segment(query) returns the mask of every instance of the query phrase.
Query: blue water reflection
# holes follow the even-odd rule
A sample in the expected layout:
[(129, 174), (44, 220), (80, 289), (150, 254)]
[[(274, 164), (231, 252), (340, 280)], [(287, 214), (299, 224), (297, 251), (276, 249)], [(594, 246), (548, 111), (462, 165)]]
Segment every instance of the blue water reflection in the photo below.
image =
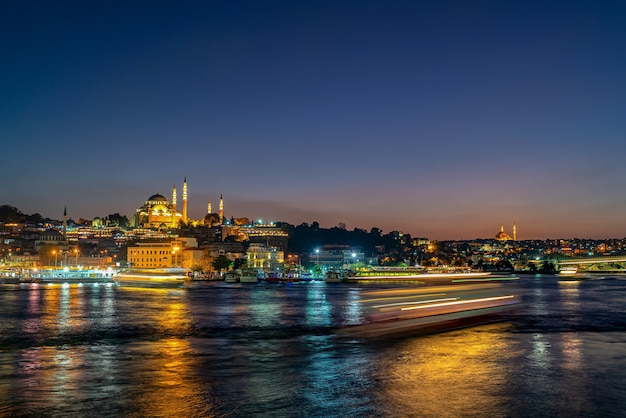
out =
[(560, 284), (555, 276), (529, 276), (514, 285), (523, 302), (515, 312), (506, 312), (500, 322), (420, 336), (374, 340), (336, 335), (337, 329), (362, 324), (372, 312), (366, 300), (384, 288), (324, 283), (236, 285), (206, 282), (188, 290), (130, 289), (101, 286), (9, 286), (0, 288), (0, 416), (312, 416), (619, 416), (626, 408), (622, 387), (626, 387), (626, 315), (622, 307), (626, 289), (625, 280), (595, 280), (571, 286)]

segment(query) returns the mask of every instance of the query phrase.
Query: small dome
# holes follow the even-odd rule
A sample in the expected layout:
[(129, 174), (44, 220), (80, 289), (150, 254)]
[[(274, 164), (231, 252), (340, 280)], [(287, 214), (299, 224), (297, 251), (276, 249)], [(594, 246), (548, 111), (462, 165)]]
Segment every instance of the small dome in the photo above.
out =
[(46, 229), (41, 235), (41, 236), (50, 237), (61, 237), (62, 235), (60, 232), (54, 229)]
[(155, 202), (162, 202), (166, 203), (169, 201), (165, 197), (159, 194), (155, 194), (148, 198), (148, 201)]

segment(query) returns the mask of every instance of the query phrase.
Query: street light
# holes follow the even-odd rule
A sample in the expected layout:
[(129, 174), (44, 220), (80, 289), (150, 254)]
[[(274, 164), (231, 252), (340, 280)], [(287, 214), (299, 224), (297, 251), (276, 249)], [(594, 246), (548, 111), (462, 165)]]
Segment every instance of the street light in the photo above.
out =
[(176, 253), (179, 249), (179, 247), (178, 246), (174, 246), (172, 252), (172, 267), (176, 267)]
[(55, 256), (55, 269), (57, 266), (57, 250), (54, 250), (52, 251)]
[(317, 259), (316, 260), (316, 272), (318, 275), (319, 278), (319, 249), (315, 249)]
[(74, 249), (74, 250), (76, 257), (76, 266), (78, 269), (78, 264), (79, 252), (78, 248)]

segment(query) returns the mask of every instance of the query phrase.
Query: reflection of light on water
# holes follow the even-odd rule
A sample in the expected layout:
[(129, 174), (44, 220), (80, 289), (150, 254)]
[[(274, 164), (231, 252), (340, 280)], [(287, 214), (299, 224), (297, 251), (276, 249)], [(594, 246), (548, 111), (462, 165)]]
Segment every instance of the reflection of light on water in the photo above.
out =
[[(21, 372), (27, 376), (22, 381), (22, 387), (18, 393), (20, 399), (27, 400), (31, 398), (38, 400), (45, 397), (47, 405), (52, 405), (54, 409), (63, 410), (63, 404), (79, 403), (87, 400), (87, 395), (83, 392), (79, 384), (83, 379), (86, 368), (86, 356), (89, 350), (88, 346), (74, 346), (72, 347), (40, 347), (23, 350), (19, 364)], [(39, 413), (45, 415), (51, 411), (47, 410)]]
[(546, 370), (550, 367), (552, 362), (551, 356), (549, 350), (551, 346), (543, 334), (538, 333), (533, 335), (531, 342), (531, 349), (530, 358), (532, 365), (538, 369)]
[(578, 286), (578, 282), (570, 282), (574, 284), (572, 286), (569, 282), (564, 286), (559, 286), (559, 290), (561, 298), (561, 302), (564, 307), (573, 310), (578, 310), (580, 306), (579, 294), (580, 290)]
[(516, 354), (511, 342), (501, 330), (502, 324), (495, 324), (468, 330), (464, 330), (407, 340), (399, 349), (403, 355), (385, 360), (379, 367), (383, 370), (390, 370), (390, 378), (382, 383), (382, 390), (378, 390), (382, 404), (393, 405), (394, 409), (390, 411), (392, 416), (416, 416), (414, 411), (419, 411), (418, 416), (444, 417), (473, 416), (504, 416), (505, 400), (500, 395), (511, 374), (511, 360)]
[(274, 325), (278, 322), (281, 314), (280, 303), (273, 299), (268, 299), (266, 294), (259, 292), (249, 292), (250, 299), (248, 308), (252, 317), (251, 320), (254, 325), (262, 327), (266, 327)]
[(355, 289), (351, 289), (348, 291), (348, 295), (346, 299), (345, 311), (344, 316), (346, 325), (358, 324), (362, 319), (363, 312), (361, 303), (360, 303), (360, 292)]
[(158, 416), (187, 417), (212, 416), (213, 405), (206, 396), (203, 384), (198, 375), (200, 366), (188, 341), (184, 339), (170, 338), (152, 343), (138, 344), (133, 350), (145, 358), (140, 368), (132, 370), (133, 379), (141, 383), (140, 388), (130, 388), (131, 391), (141, 391), (132, 395), (136, 402), (138, 416), (154, 416), (154, 412), (158, 410)]
[(533, 293), (535, 298), (535, 302), (531, 304), (534, 314), (542, 316), (547, 314), (547, 311), (545, 303), (545, 297), (542, 288), (538, 286), (533, 288)]
[(563, 341), (561, 341), (561, 350), (563, 354), (563, 367), (566, 369), (576, 370), (580, 369), (582, 362), (582, 342), (576, 333), (564, 333), (562, 335)]
[(332, 324), (331, 311), (331, 304), (326, 299), (324, 288), (317, 286), (311, 286), (307, 288), (307, 294), (305, 310), (305, 319), (307, 325), (319, 326)]
[(28, 318), (24, 321), (23, 332), (29, 334), (34, 334), (38, 333), (42, 325), (41, 314), (40, 316), (41, 306), (41, 292), (35, 288), (30, 288), (28, 295), (28, 304), (27, 310)]

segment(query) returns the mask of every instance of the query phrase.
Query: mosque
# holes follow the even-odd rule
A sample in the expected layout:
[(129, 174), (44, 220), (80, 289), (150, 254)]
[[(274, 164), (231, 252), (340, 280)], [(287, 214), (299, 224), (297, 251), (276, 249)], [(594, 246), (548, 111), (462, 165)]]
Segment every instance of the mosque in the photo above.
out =
[(516, 241), (517, 239), (517, 228), (515, 222), (513, 225), (513, 238), (504, 231), (504, 225), (502, 225), (500, 231), (495, 235), (495, 239), (503, 242), (511, 240)]
[[(149, 197), (143, 205), (137, 209), (131, 220), (131, 226), (135, 227), (164, 229), (171, 228), (178, 228), (180, 221), (187, 223), (190, 221), (188, 217), (188, 193), (186, 176), (183, 183), (182, 202), (182, 212), (178, 210), (177, 203), (177, 195), (176, 184), (173, 188), (172, 199), (171, 204), (166, 197), (160, 194), (155, 194)], [(219, 214), (215, 214), (218, 218), (221, 225), (224, 219), (223, 212), (223, 199), (220, 195)], [(211, 204), (209, 200), (207, 213), (212, 215)]]

